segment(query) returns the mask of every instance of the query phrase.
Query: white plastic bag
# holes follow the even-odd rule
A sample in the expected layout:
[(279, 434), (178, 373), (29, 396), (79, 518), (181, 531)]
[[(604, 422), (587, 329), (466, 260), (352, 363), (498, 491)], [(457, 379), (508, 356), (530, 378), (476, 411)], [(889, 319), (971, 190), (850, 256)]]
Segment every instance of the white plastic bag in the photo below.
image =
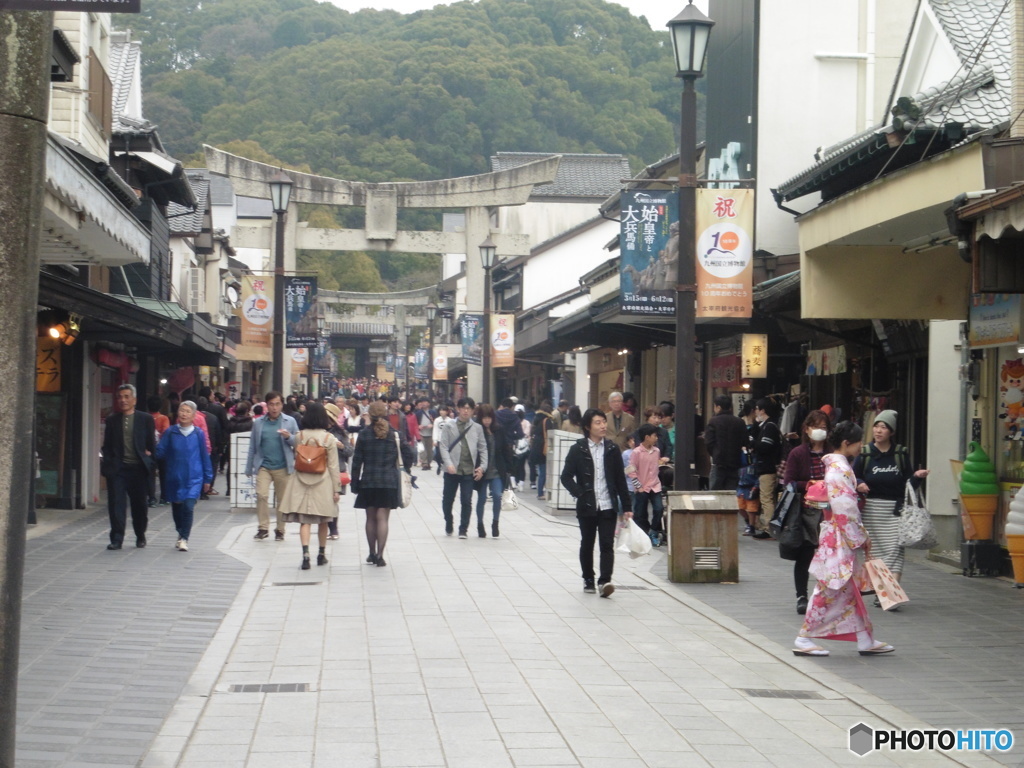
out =
[(631, 518), (627, 526), (624, 522), (618, 533), (615, 544), (615, 553), (620, 554), (627, 554), (633, 559), (646, 555), (651, 551), (652, 543), (649, 537)]
[(514, 491), (510, 486), (502, 492), (501, 503), (500, 507), (501, 511), (516, 511), (519, 507), (519, 503)]

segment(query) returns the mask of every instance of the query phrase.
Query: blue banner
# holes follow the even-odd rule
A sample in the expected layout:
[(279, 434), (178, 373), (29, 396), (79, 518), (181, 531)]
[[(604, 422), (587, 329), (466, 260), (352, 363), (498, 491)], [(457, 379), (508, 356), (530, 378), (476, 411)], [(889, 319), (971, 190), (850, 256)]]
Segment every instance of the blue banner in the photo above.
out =
[(393, 373), (395, 366), (395, 355), (392, 353), (385, 353), (385, 371), (388, 373)]
[(399, 355), (395, 357), (395, 381), (404, 381), (406, 376), (406, 359), (404, 355)]
[(463, 352), (463, 358), (466, 364), (482, 366), (483, 344), (483, 316), (478, 314), (462, 314), (459, 323)]
[(317, 291), (317, 277), (284, 277), (284, 298), (286, 337), (286, 348), (303, 348), (316, 347), (318, 343), (318, 330), (316, 301)]
[(417, 348), (415, 351), (414, 366), (414, 379), (426, 381), (429, 380), (430, 356), (429, 350), (425, 348)]
[(676, 191), (637, 191), (622, 192), (620, 208), (620, 309), (622, 314), (675, 316), (675, 289), (678, 271), (678, 195)]

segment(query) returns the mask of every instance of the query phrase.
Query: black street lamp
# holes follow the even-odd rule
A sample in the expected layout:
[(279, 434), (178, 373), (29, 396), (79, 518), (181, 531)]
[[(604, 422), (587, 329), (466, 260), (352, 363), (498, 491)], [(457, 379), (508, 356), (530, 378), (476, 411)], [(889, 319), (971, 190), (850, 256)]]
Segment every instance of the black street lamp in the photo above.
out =
[(405, 397), (407, 400), (410, 396), (410, 379), (409, 346), (412, 329), (411, 325), (405, 325), (404, 329), (405, 337), (404, 365), (405, 375)]
[(496, 246), (489, 233), (487, 239), (479, 246), (481, 262), (484, 272), (483, 338), (484, 342), (482, 349), (482, 379), (483, 385), (481, 402), (491, 403), (491, 332), (490, 323), (491, 301), (491, 270), (494, 265), (496, 254)]
[(310, 393), (315, 397), (322, 397), (322, 392), (323, 376), (319, 373), (315, 373), (314, 369), (315, 365), (319, 360), (319, 351), (325, 337), (326, 317), (325, 319), (324, 308), (318, 301), (316, 310), (317, 332), (317, 346), (309, 350), (309, 373), (310, 385), (312, 388), (313, 376), (316, 375), (317, 385), (315, 391)]
[(692, 1), (669, 23), (678, 76), (683, 79), (684, 85), (681, 102), (681, 116), (678, 193), (679, 242), (676, 295), (676, 377), (675, 400), (676, 423), (675, 460), (675, 489), (693, 491), (695, 487), (693, 469), (695, 449), (695, 418), (694, 355), (696, 300), (696, 267), (695, 260), (696, 196), (697, 110), (695, 79), (702, 77), (710, 29), (715, 23), (693, 5)]
[(273, 210), (276, 215), (276, 230), (274, 283), (274, 313), (272, 383), (273, 390), (284, 394), (285, 320), (284, 301), (285, 245), (284, 227), (285, 215), (289, 205), (293, 181), (280, 170), (269, 184)]

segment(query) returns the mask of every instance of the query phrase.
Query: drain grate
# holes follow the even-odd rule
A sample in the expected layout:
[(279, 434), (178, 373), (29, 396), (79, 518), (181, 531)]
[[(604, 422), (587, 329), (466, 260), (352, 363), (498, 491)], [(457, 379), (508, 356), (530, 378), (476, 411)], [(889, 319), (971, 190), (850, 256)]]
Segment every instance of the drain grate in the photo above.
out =
[(323, 584), (323, 581), (305, 581), (301, 582), (275, 582), (270, 585), (276, 587), (289, 586), (307, 586), (318, 585)]
[(819, 700), (824, 698), (821, 694), (811, 691), (792, 690), (780, 689), (739, 689), (749, 697)]
[(266, 693), (309, 692), (309, 683), (279, 683), (277, 684), (234, 684), (230, 686), (229, 692), (234, 693), (247, 693), (251, 692)]
[(634, 585), (616, 585), (616, 590), (623, 590), (636, 591), (649, 590), (652, 588), (648, 586)]

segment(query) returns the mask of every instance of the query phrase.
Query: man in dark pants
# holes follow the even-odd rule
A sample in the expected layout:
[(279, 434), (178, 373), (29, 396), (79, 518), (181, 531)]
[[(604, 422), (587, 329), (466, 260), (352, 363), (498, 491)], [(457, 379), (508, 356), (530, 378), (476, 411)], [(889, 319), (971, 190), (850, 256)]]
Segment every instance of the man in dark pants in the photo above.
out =
[(102, 447), (101, 471), (107, 482), (108, 509), (111, 528), (109, 550), (121, 550), (125, 533), (127, 508), (130, 503), (137, 548), (145, 547), (148, 522), (148, 507), (147, 500), (149, 476), (153, 469), (155, 445), (155, 422), (150, 414), (136, 410), (136, 388), (130, 384), (122, 384), (116, 391), (116, 401), (119, 412), (107, 416)]
[(714, 415), (709, 421), (704, 432), (704, 441), (712, 460), (710, 480), (710, 490), (737, 490), (743, 450), (746, 444), (747, 428), (743, 420), (733, 414), (732, 399), (728, 394), (715, 396), (713, 407)]
[[(569, 450), (561, 476), (562, 484), (576, 500), (577, 516), (581, 533), (580, 560), (585, 592), (592, 593), (599, 591), (602, 597), (609, 597), (615, 590), (611, 582), (614, 562), (613, 543), (617, 516), (621, 511), (626, 522), (632, 518), (630, 500), (621, 453), (613, 442), (605, 438), (607, 423), (605, 415), (597, 409), (588, 409), (582, 419), (582, 427), (586, 436), (575, 443)], [(593, 555), (595, 537), (598, 541), (600, 556), (600, 575), (595, 589)]]
[(460, 521), (458, 534), (460, 539), (466, 539), (471, 515), (471, 505), (474, 483), (481, 479), (488, 462), (487, 442), (482, 426), (471, 418), (476, 404), (471, 398), (463, 398), (457, 402), (457, 419), (445, 423), (437, 437), (442, 466), (445, 470), (442, 503), (446, 534), (450, 536), (453, 532), (453, 509), (456, 491), (459, 492), (461, 508)]

